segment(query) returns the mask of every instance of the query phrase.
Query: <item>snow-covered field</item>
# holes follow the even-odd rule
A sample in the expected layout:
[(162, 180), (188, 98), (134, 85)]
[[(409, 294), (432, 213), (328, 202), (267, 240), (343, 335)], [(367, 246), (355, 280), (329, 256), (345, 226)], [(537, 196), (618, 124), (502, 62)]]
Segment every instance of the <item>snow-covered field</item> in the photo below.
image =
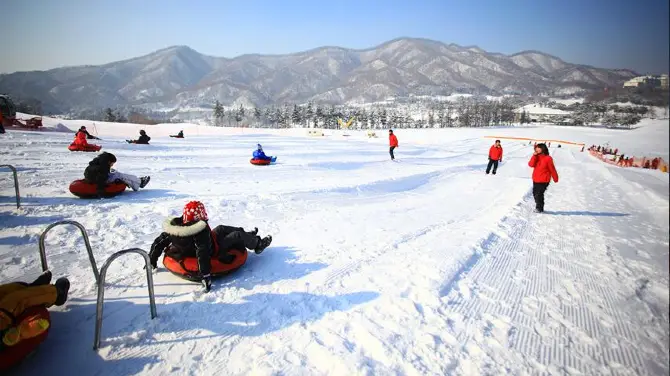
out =
[[(212, 223), (260, 228), (260, 235), (273, 234), (273, 245), (260, 255), (251, 254), (242, 270), (216, 281), (212, 292), (204, 294), (200, 285), (179, 279), (161, 268), (154, 276), (158, 317), (151, 321), (142, 259), (136, 255), (124, 256), (111, 265), (107, 278), (101, 350), (93, 351), (96, 291), (83, 241), (73, 227), (56, 227), (47, 238), (47, 256), (55, 277), (68, 276), (72, 283), (68, 304), (51, 308), (53, 323), (49, 337), (36, 354), (15, 371), (17, 375), (241, 374), (268, 375), (382, 375), (503, 374), (668, 375), (669, 349), (669, 218), (668, 175), (657, 171), (618, 168), (602, 163), (576, 146), (551, 147), (561, 180), (547, 191), (546, 215), (532, 213), (528, 141), (503, 141), (505, 155), (497, 176), (484, 175), (490, 136), (526, 137), (602, 144), (608, 141), (630, 155), (651, 151), (668, 159), (668, 122), (646, 120), (633, 132), (587, 128), (539, 127), (395, 131), (400, 141), (396, 162), (389, 161), (386, 137), (367, 139), (363, 132), (327, 132), (329, 137), (307, 137), (304, 130), (223, 129), (189, 125), (143, 126), (152, 138), (151, 145), (128, 145), (123, 140), (137, 135), (138, 125), (95, 123), (104, 151), (115, 153), (119, 171), (153, 177), (146, 189), (103, 200), (81, 200), (68, 193), (69, 182), (79, 178), (94, 153), (73, 153), (66, 150), (73, 133), (10, 131), (0, 137), (0, 162), (18, 167), (23, 208), (15, 209), (10, 173), (0, 179), (0, 281), (29, 280), (40, 274), (38, 237), (48, 224), (65, 219), (79, 221), (87, 228), (99, 268), (113, 252), (134, 246), (148, 251), (166, 216), (179, 215), (185, 202), (197, 198), (205, 203)], [(248, 163), (256, 142), (278, 158), (278, 165), (259, 167)], [(91, 122), (44, 119), (50, 128), (91, 126)], [(186, 140), (165, 137), (184, 128)]]

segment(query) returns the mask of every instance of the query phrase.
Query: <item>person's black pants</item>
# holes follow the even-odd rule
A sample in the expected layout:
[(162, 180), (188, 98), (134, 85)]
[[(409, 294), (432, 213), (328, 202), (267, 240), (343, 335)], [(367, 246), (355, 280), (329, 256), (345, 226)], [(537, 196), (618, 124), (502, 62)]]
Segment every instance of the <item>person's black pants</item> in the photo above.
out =
[(535, 183), (534, 181), (533, 186), (533, 196), (535, 200), (536, 205), (536, 209), (541, 212), (545, 211), (544, 210), (544, 203), (545, 205), (544, 196), (545, 192), (547, 189), (549, 185), (549, 183)]
[(391, 146), (389, 150), (390, 155), (392, 160), (394, 159), (394, 152), (395, 146)]
[(497, 160), (495, 160), (489, 159), (489, 162), (486, 170), (486, 174), (489, 174), (491, 171), (492, 166), (493, 168), (492, 174), (493, 173), (495, 175), (497, 170), (499, 161)]
[(245, 232), (243, 228), (241, 228), (223, 225), (218, 225), (213, 230), (216, 234), (220, 256), (233, 249), (241, 249), (242, 247), (254, 250), (258, 245), (259, 237), (250, 232)]

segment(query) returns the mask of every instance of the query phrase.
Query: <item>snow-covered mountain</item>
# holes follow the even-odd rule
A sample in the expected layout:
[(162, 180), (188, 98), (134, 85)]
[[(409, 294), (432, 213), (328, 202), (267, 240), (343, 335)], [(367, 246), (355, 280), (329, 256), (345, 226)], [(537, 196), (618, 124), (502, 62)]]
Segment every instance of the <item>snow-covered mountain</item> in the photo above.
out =
[(537, 51), (525, 51), (510, 56), (497, 53), (489, 53), (475, 46), (464, 47), (425, 39), (400, 38), (366, 50), (356, 50), (337, 47), (324, 47), (288, 55), (245, 55), (230, 59), (203, 55), (186, 46), (169, 47), (141, 57), (97, 66), (64, 67), (45, 71), (22, 72), (0, 75), (0, 92), (21, 98), (36, 98), (46, 107), (62, 111), (123, 105), (142, 105), (147, 107), (210, 106), (216, 99), (227, 105), (265, 105), (274, 103), (315, 101), (332, 103), (376, 101), (390, 96), (417, 95), (446, 95), (456, 92), (491, 94), (517, 93), (526, 94), (573, 92), (617, 85), (638, 74), (629, 70), (610, 70), (568, 63), (556, 57)]

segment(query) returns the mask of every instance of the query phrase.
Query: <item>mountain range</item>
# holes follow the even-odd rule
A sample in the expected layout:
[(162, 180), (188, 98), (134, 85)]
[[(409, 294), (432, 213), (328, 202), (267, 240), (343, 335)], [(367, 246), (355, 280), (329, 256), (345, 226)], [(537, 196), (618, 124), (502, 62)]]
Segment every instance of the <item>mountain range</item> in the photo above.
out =
[(229, 58), (207, 56), (185, 46), (170, 47), (139, 57), (97, 66), (64, 67), (43, 71), (19, 72), (0, 75), (0, 92), (19, 98), (27, 98), (40, 101), (45, 111), (60, 113), (76, 110), (123, 106), (139, 106), (151, 108), (173, 108), (177, 107), (208, 108), (217, 100), (227, 106), (263, 106), (271, 104), (315, 102), (339, 104), (349, 102), (371, 102), (395, 96), (422, 95), (448, 95), (454, 92), (497, 95), (503, 94), (550, 95), (568, 94), (617, 86), (637, 73), (626, 69), (605, 69), (565, 62), (557, 57), (537, 51), (525, 51), (510, 55), (487, 52), (477, 47), (465, 47), (426, 39), (399, 38), (365, 50), (357, 50), (338, 47), (323, 47), (297, 53), (281, 55), (252, 54)]

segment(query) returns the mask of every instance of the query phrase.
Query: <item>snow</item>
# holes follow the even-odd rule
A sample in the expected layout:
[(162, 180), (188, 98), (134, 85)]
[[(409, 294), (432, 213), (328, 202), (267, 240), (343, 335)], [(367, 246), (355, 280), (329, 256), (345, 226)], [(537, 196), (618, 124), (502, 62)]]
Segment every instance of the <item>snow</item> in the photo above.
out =
[[(18, 167), (23, 207), (15, 209), (10, 175), (0, 180), (0, 281), (30, 280), (40, 273), (37, 239), (48, 224), (65, 219), (80, 221), (87, 229), (99, 268), (113, 252), (134, 246), (148, 251), (166, 216), (178, 215), (187, 200), (203, 200), (213, 225), (225, 223), (274, 235), (273, 244), (261, 255), (250, 254), (247, 264), (234, 274), (217, 280), (208, 295), (196, 284), (179, 279), (161, 267), (154, 275), (158, 318), (151, 320), (141, 257), (124, 255), (111, 265), (107, 274), (101, 349), (93, 351), (96, 291), (82, 240), (71, 227), (57, 227), (46, 237), (47, 256), (55, 277), (68, 276), (73, 283), (67, 305), (51, 308), (53, 322), (49, 337), (32, 359), (15, 371), (20, 375), (69, 374), (123, 375), (138, 374), (324, 375), (457, 374), (628, 374), (655, 375), (668, 374), (669, 306), (668, 298), (669, 176), (658, 171), (618, 168), (601, 162), (576, 146), (551, 147), (561, 180), (547, 191), (547, 214), (532, 213), (528, 142), (503, 139), (504, 161), (495, 177), (483, 174), (491, 136), (565, 140), (619, 146), (622, 150), (668, 154), (668, 123), (647, 119), (631, 131), (573, 127), (537, 126), (482, 129), (395, 130), (400, 142), (396, 163), (388, 160), (386, 138), (367, 139), (365, 131), (325, 132), (327, 137), (307, 137), (304, 129), (274, 130), (218, 128), (187, 124), (133, 125), (44, 118), (47, 129), (39, 132), (11, 130), (0, 137), (2, 161)], [(93, 154), (68, 152), (73, 133), (46, 130), (76, 129), (83, 124), (104, 140), (91, 140), (117, 156), (119, 171), (153, 177), (146, 189), (103, 200), (80, 200), (68, 193), (69, 182), (80, 177)], [(256, 167), (247, 162), (257, 142), (279, 159), (275, 166)], [(137, 136), (138, 129), (147, 129), (152, 145), (129, 145), (122, 140)], [(186, 139), (167, 138), (182, 128)]]
[(514, 112), (519, 113), (525, 111), (529, 114), (534, 115), (569, 115), (573, 112), (547, 107), (543, 107), (537, 103), (531, 103), (533, 104), (528, 104), (519, 108), (515, 109)]

